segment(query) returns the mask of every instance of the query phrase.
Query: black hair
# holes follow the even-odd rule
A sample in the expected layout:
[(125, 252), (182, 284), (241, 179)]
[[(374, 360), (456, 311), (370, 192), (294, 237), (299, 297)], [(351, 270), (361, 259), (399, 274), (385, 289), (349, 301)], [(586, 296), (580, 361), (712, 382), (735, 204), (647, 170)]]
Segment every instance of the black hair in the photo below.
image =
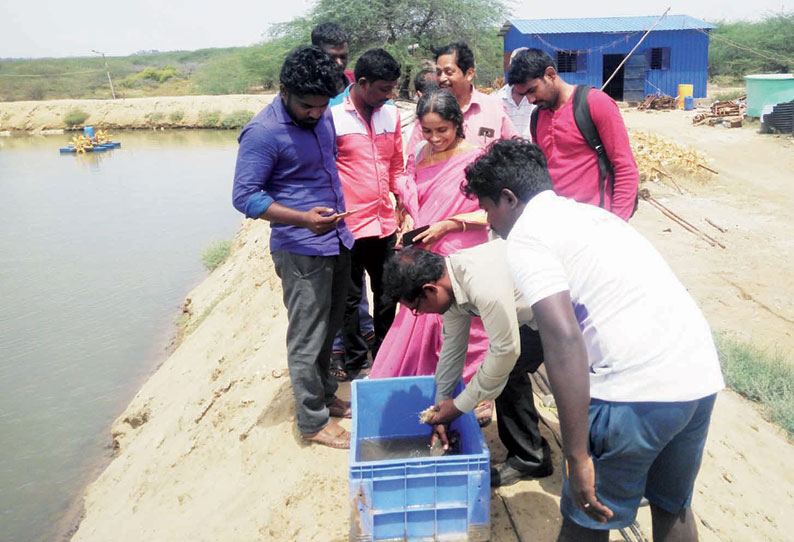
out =
[(399, 63), (386, 50), (379, 48), (368, 50), (362, 54), (356, 62), (354, 73), (356, 81), (363, 77), (371, 83), (380, 80), (389, 82), (398, 80), (401, 72)]
[(323, 45), (338, 46), (348, 43), (348, 37), (344, 30), (336, 24), (331, 22), (326, 22), (318, 25), (311, 31), (311, 41), (313, 46), (322, 47)]
[(519, 52), (511, 62), (508, 71), (508, 84), (513, 85), (526, 83), (530, 80), (543, 77), (547, 67), (552, 67), (556, 70), (557, 68), (555, 60), (543, 50), (532, 48)]
[(393, 255), (389, 257), (384, 267), (383, 280), (384, 299), (392, 302), (405, 301), (412, 302), (417, 299), (425, 296), (422, 288), (425, 284), (437, 281), (445, 274), (444, 258), (438, 254), (422, 249), (410, 248), (395, 251)]
[(416, 116), (420, 121), (427, 114), (431, 112), (435, 112), (444, 120), (451, 121), (456, 128), (456, 137), (460, 139), (465, 138), (463, 113), (457, 100), (452, 93), (445, 89), (437, 89), (427, 93), (423, 94), (417, 105)]
[(436, 48), (432, 48), (432, 50), (435, 55), (436, 62), (441, 55), (453, 54), (455, 59), (456, 64), (465, 75), (469, 68), (475, 68), (474, 55), (472, 51), (465, 42), (455, 42)]
[(299, 96), (318, 95), (332, 97), (338, 95), (338, 83), (342, 70), (331, 58), (318, 47), (314, 46), (300, 46), (289, 53), (285, 59), (280, 72), (280, 82), (289, 92)]
[(431, 92), (440, 88), (438, 84), (435, 69), (424, 68), (414, 77), (414, 87), (416, 91), (425, 94)]
[(541, 191), (554, 189), (548, 172), (546, 158), (538, 146), (524, 139), (515, 138), (508, 140), (498, 140), (492, 144), (482, 156), (465, 168), (466, 181), (461, 185), (461, 190), (467, 197), (488, 198), (498, 203), (503, 188), (511, 190), (520, 201), (526, 202)]

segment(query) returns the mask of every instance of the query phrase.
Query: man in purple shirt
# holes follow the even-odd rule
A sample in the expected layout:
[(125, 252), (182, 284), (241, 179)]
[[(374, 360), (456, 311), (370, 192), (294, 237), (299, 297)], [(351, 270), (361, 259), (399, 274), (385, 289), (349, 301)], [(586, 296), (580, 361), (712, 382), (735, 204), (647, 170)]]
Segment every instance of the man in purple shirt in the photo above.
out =
[(313, 45), (294, 49), (286, 58), (280, 72), (280, 94), (246, 125), (240, 135), (233, 191), (233, 206), (250, 218), (268, 220), (271, 224), (270, 248), (276, 272), (282, 281), (283, 299), (288, 312), (287, 359), (296, 406), (298, 427), (304, 439), (337, 448), (349, 448), (350, 433), (336, 423), (330, 423), (330, 417), (350, 417), (350, 404), (335, 396), (338, 384), (329, 374), (331, 346), (334, 335), (341, 326), (350, 274), (350, 250), (354, 240), (344, 220), (345, 205), (336, 165), (336, 135), (331, 115), (327, 108), (330, 98), (336, 94), (340, 69), (328, 55)]

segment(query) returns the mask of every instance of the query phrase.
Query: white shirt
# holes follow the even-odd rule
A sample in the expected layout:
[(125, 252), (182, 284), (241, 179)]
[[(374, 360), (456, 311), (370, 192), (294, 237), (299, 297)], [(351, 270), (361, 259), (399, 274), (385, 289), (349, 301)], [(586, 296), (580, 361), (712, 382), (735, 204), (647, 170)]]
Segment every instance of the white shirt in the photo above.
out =
[(518, 132), (523, 138), (531, 141), (530, 124), (531, 113), (536, 106), (528, 102), (526, 96), (522, 96), (520, 103), (517, 106), (512, 96), (512, 87), (509, 85), (505, 85), (495, 93), (501, 100), (507, 114), (513, 122)]
[(514, 286), (509, 274), (506, 259), (506, 243), (502, 240), (496, 240), (454, 253), (446, 258), (446, 270), (452, 286), (454, 301), (450, 307), (443, 315), (443, 341), (435, 376), (437, 388), (436, 402), (451, 397), (455, 387), (462, 375), (468, 347), (471, 319), (476, 316), (481, 317), (489, 343), (486, 357), (464, 390), (453, 401), (460, 412), (469, 412), (482, 400), (496, 398), (503, 389), (520, 353), (519, 325), (528, 325), (536, 329), (531, 308)]
[(631, 226), (605, 210), (557, 196), (551, 191), (543, 191), (530, 200), (508, 236), (507, 262), (516, 285), (531, 305), (553, 294), (568, 290), (582, 331), (589, 359), (591, 397), (609, 401), (640, 401), (671, 402), (695, 400), (715, 393), (725, 387), (709, 325), (694, 301), (655, 248)]

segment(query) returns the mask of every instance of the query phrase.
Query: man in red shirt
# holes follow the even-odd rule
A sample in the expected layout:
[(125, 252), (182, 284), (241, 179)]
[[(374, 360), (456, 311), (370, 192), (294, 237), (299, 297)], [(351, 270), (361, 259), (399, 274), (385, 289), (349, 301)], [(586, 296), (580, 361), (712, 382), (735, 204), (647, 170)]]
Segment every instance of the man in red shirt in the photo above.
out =
[[(601, 201), (600, 172), (596, 153), (588, 144), (575, 123), (573, 104), (574, 85), (566, 83), (557, 72), (556, 63), (550, 55), (540, 49), (529, 49), (518, 54), (511, 64), (508, 73), (508, 82), (514, 87), (514, 94), (525, 95), (530, 103), (537, 105), (538, 113), (535, 142), (545, 154), (556, 194), (581, 202), (599, 206)], [(603, 207), (628, 222), (634, 210), (639, 179), (639, 173), (631, 149), (628, 135), (620, 112), (614, 100), (602, 91), (591, 89), (587, 97), (592, 118), (614, 172), (607, 178)]]

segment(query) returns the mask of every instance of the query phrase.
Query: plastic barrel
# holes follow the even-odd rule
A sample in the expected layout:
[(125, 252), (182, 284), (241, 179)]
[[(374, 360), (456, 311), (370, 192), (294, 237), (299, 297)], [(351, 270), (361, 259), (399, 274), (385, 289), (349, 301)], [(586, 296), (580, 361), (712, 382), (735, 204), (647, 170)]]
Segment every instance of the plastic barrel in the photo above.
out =
[(693, 96), (693, 84), (678, 84), (678, 93), (677, 104), (680, 109), (684, 109), (685, 105), (684, 103), (685, 97), (689, 96)]
[(694, 98), (691, 96), (685, 96), (684, 101), (684, 108), (687, 112), (694, 109)]
[(92, 126), (85, 126), (84, 129), (84, 135), (87, 137), (92, 138), (95, 136), (94, 127)]

